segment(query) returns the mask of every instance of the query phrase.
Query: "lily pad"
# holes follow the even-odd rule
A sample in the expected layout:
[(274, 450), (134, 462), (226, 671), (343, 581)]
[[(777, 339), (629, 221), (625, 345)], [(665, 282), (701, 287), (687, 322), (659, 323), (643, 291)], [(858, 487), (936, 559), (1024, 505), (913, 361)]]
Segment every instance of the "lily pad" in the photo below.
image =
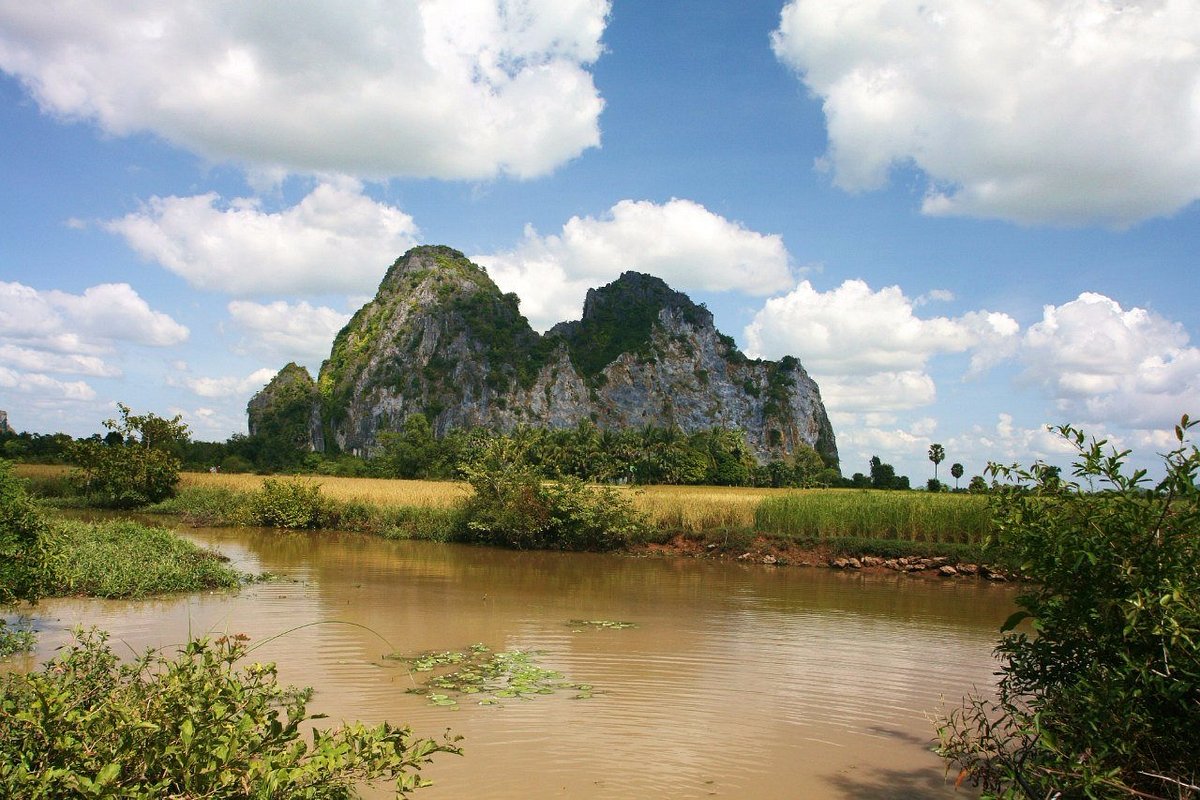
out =
[(534, 660), (541, 652), (517, 650), (495, 653), (484, 644), (475, 644), (462, 651), (434, 651), (411, 656), (393, 654), (387, 658), (408, 662), (414, 672), (435, 672), (419, 687), (408, 689), (408, 692), (427, 696), (433, 705), (452, 706), (457, 705), (456, 697), (470, 696), (480, 705), (502, 705), (501, 699), (529, 700), (534, 696), (565, 690), (575, 691), (574, 699), (588, 699), (596, 693), (590, 684), (568, 682), (560, 672), (539, 667)]

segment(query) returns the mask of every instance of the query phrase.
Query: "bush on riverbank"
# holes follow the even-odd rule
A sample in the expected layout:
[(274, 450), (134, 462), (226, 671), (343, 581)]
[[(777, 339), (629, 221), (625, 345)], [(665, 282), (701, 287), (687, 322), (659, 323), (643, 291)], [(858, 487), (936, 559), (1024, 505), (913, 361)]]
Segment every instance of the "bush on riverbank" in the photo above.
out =
[(470, 541), (521, 549), (611, 550), (625, 546), (643, 530), (644, 522), (627, 499), (611, 488), (589, 486), (579, 479), (567, 477), (554, 482), (544, 482), (538, 471), (524, 461), (523, 454), (508, 441), (495, 440), (464, 470), (474, 492), (464, 508), (465, 536)]
[(0, 606), (26, 600), (35, 600), (41, 592), (46, 575), (48, 553), (47, 548), (48, 525), (42, 514), (28, 494), (24, 482), (13, 475), (8, 461), (0, 461)]
[(36, 799), (66, 797), (351, 798), (359, 782), (394, 781), (398, 795), (422, 786), (418, 772), (437, 753), (460, 753), (453, 740), (415, 739), (410, 730), (384, 723), (371, 728), (355, 722), (332, 730), (313, 729), (311, 743), (301, 733), (302, 725), (319, 717), (306, 713), (311, 692), (279, 687), (274, 664), (239, 664), (249, 652), (243, 637), (191, 641), (171, 659), (154, 650), (128, 664), (121, 664), (100, 633), (78, 633), (75, 645), (40, 672), (5, 676), (0, 683), (0, 796)]
[[(1115, 451), (1067, 426), (1057, 430), (1079, 453), (1071, 482), (1042, 463), (1027, 469), (992, 466), (993, 475), (1012, 482), (996, 493), (994, 509), (998, 547), (1035, 581), (1018, 600), (1022, 609), (1003, 626), (1008, 634), (995, 649), (1002, 669), (996, 700), (970, 697), (940, 727), (941, 753), (988, 797), (1195, 798), (1200, 792), (1200, 588), (1200, 452), (1187, 437), (1193, 424), (1186, 416), (1175, 430), (1179, 446), (1163, 458), (1167, 477), (1150, 489), (1144, 471), (1123, 472), (1128, 451)], [(1023, 618), (1031, 619), (1036, 636), (1011, 632)]]

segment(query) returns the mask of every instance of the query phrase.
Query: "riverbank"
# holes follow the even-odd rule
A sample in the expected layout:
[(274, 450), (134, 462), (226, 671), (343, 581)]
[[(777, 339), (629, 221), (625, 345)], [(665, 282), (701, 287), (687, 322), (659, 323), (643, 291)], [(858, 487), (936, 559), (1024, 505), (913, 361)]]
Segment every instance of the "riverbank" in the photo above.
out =
[[(620, 548), (635, 556), (660, 555), (732, 559), (778, 565), (826, 566), (837, 569), (899, 572), (916, 575), (1008, 577), (1013, 571), (987, 562), (982, 546), (990, 528), (986, 495), (829, 489), (806, 490), (688, 486), (616, 487), (614, 497), (627, 502), (645, 523)], [(182, 473), (177, 496), (151, 508), (154, 513), (172, 514), (192, 526), (255, 525), (353, 530), (395, 539), (462, 541), (468, 525), (463, 514), (473, 489), (463, 482), (390, 480), (359, 478), (272, 478), (242, 474)], [(55, 473), (38, 467), (28, 477), (52, 487)]]

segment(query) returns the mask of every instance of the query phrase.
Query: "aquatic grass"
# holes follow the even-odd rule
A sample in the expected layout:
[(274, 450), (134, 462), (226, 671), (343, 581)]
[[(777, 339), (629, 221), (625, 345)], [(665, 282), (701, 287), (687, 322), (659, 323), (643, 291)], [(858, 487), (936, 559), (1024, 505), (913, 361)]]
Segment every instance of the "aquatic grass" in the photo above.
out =
[(57, 595), (84, 595), (108, 598), (137, 598), (158, 594), (238, 587), (247, 577), (228, 566), (219, 553), (198, 547), (169, 530), (128, 521), (117, 521), (98, 523), (64, 521), (57, 524), (51, 540), (51, 574), (47, 593)]
[(755, 529), (766, 533), (819, 540), (834, 538), (864, 538), (947, 544), (981, 544), (989, 532), (990, 514), (986, 497), (966, 494), (835, 489), (798, 491), (764, 499), (757, 508), (754, 520)]
[(426, 696), (432, 705), (456, 707), (460, 699), (469, 698), (480, 705), (499, 706), (506, 700), (528, 700), (538, 695), (546, 695), (565, 690), (574, 691), (573, 699), (587, 699), (594, 695), (594, 687), (589, 684), (570, 682), (559, 672), (541, 667), (534, 661), (541, 651), (516, 650), (495, 653), (484, 644), (476, 643), (461, 651), (432, 651), (411, 656), (392, 654), (384, 658), (406, 662), (414, 672), (436, 673), (441, 668), (458, 667), (452, 671), (433, 674), (420, 686), (405, 690), (410, 693)]
[(575, 633), (586, 629), (599, 630), (619, 630), (637, 627), (636, 623), (622, 621), (606, 620), (583, 620), (578, 619), (569, 621), (565, 624), (575, 629)]
[(215, 486), (187, 485), (180, 488), (176, 495), (147, 508), (148, 513), (179, 515), (186, 524), (197, 527), (250, 523), (250, 495), (227, 487)]

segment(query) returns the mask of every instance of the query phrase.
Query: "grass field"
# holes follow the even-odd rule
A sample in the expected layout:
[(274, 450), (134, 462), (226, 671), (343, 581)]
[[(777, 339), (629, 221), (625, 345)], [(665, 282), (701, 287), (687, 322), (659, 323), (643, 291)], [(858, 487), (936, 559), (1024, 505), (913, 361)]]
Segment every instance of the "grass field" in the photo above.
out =
[[(690, 486), (649, 486), (645, 487), (619, 487), (645, 515), (651, 526), (659, 530), (692, 533), (736, 529), (757, 531), (786, 538), (817, 539), (873, 538), (909, 542), (979, 545), (988, 530), (987, 497), (963, 494), (836, 489), (786, 489)], [(471, 494), (466, 482), (430, 481), (315, 476), (309, 479), (320, 485), (322, 496), (336, 503), (390, 509), (453, 509)], [(262, 486), (263, 476), (243, 474), (186, 473), (181, 473), (180, 490), (220, 490), (238, 493), (254, 493)], [(36, 484), (60, 482), (68, 468), (59, 466), (16, 465), (15, 472)]]

